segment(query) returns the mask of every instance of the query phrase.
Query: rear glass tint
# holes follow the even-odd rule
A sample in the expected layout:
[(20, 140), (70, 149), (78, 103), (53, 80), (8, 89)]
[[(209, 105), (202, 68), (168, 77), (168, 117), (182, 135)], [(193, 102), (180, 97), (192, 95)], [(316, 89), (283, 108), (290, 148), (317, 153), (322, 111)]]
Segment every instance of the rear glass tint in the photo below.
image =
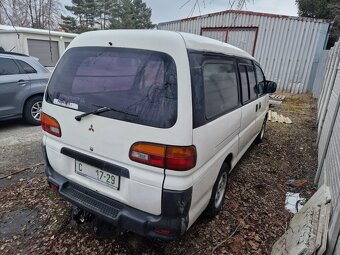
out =
[(97, 109), (101, 107), (109, 107), (118, 111), (101, 112), (100, 116), (161, 128), (169, 128), (175, 124), (177, 117), (177, 76), (175, 62), (170, 56), (164, 53), (144, 50), (100, 47), (81, 47), (69, 49), (63, 56), (55, 70), (48, 87), (46, 97), (48, 102), (75, 109), (85, 112)]

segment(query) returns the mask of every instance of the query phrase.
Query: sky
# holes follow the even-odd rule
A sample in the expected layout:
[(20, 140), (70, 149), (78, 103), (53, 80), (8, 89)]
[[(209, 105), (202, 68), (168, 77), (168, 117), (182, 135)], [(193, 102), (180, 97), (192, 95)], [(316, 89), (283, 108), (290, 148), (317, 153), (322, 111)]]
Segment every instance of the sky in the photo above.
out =
[[(162, 22), (169, 21), (186, 18), (191, 16), (195, 16), (226, 10), (230, 8), (229, 2), (231, 2), (234, 0), (198, 0), (200, 4), (200, 12), (197, 7), (192, 15), (190, 15), (195, 2), (195, 0), (143, 0), (146, 2), (147, 6), (152, 8), (152, 22), (156, 24)], [(297, 7), (294, 0), (247, 0), (246, 8), (244, 10), (278, 14), (293, 16), (297, 16)], [(70, 4), (71, 0), (62, 0), (62, 2), (66, 4)], [(186, 2), (187, 4), (183, 6)]]

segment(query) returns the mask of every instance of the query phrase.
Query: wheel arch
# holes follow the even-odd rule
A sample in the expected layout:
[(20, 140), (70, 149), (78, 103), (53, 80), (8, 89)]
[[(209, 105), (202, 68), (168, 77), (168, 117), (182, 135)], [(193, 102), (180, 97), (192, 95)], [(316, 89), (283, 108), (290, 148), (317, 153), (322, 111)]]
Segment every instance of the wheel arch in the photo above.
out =
[(230, 152), (224, 160), (222, 165), (222, 167), (224, 163), (227, 163), (229, 167), (229, 173), (231, 170), (232, 166), (233, 154), (231, 153)]
[(25, 99), (25, 100), (22, 106), (21, 110), (21, 114), (24, 115), (24, 110), (28, 101), (32, 98), (38, 96), (42, 96), (43, 98), (44, 93), (36, 93), (32, 95), (31, 95)]

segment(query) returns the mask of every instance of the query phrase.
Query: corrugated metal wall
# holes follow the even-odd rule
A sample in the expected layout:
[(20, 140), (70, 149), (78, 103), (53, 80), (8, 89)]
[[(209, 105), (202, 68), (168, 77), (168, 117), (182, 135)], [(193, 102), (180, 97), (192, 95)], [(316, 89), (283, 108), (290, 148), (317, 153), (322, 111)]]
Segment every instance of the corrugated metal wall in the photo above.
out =
[(340, 148), (340, 41), (338, 41), (332, 49), (328, 52), (327, 61), (324, 62), (326, 69), (319, 65), (319, 69), (324, 69), (322, 77), (324, 81), (322, 85), (318, 103), (318, 169), (315, 181), (320, 187), (323, 183), (329, 186), (331, 193), (332, 215), (328, 235), (328, 239), (327, 254), (338, 254), (338, 250), (340, 246), (338, 237), (340, 232)]
[[(254, 56), (259, 61), (265, 72), (268, 79), (277, 82), (279, 90), (296, 93), (303, 93), (312, 88), (318, 63), (322, 53), (328, 33), (329, 23), (323, 20), (292, 17), (241, 11), (227, 11), (218, 13), (181, 20), (163, 23), (158, 24), (158, 29), (185, 32), (197, 34), (202, 34), (225, 42), (227, 37), (223, 34), (226, 28), (256, 28), (258, 31), (254, 40)], [(233, 39), (233, 43), (242, 48), (242, 36), (241, 41)], [(243, 49), (249, 52), (249, 45), (245, 44)], [(205, 32), (206, 28), (211, 29)]]

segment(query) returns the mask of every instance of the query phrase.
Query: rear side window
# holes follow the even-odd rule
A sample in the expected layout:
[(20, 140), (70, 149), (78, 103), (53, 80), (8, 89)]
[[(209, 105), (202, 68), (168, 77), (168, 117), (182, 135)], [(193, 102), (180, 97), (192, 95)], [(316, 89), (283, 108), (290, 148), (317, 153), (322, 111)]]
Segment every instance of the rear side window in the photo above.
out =
[(206, 63), (203, 67), (204, 90), (205, 100), (205, 110), (206, 118), (209, 119), (231, 110), (238, 106), (238, 93), (237, 76), (235, 70), (234, 62), (230, 61), (231, 62), (215, 63)]
[(0, 75), (8, 75), (19, 74), (20, 72), (19, 68), (18, 67), (15, 62), (11, 59), (5, 58), (0, 58)]
[(32, 66), (25, 62), (20, 60), (17, 60), (18, 62), (25, 72), (26, 73), (37, 73), (37, 72)]
[(249, 84), (250, 99), (253, 100), (257, 98), (257, 85), (255, 75), (254, 67), (251, 65), (247, 65), (246, 67), (247, 69)]
[(177, 117), (177, 75), (175, 62), (170, 56), (164, 53), (144, 50), (100, 47), (83, 47), (69, 49), (61, 59), (52, 77), (47, 90), (47, 101), (59, 105), (73, 108), (84, 112), (96, 109), (102, 105), (117, 110), (103, 113), (100, 116), (161, 128), (169, 128), (175, 124)]
[(253, 100), (257, 98), (257, 90), (258, 92), (257, 86), (255, 72), (253, 65), (245, 64), (239, 64), (239, 70), (241, 83), (242, 93), (242, 102), (244, 103), (250, 100)]
[(248, 80), (247, 76), (246, 67), (245, 65), (239, 65), (239, 69), (241, 82), (242, 92), (242, 102), (245, 102), (250, 100), (250, 97), (248, 87)]

